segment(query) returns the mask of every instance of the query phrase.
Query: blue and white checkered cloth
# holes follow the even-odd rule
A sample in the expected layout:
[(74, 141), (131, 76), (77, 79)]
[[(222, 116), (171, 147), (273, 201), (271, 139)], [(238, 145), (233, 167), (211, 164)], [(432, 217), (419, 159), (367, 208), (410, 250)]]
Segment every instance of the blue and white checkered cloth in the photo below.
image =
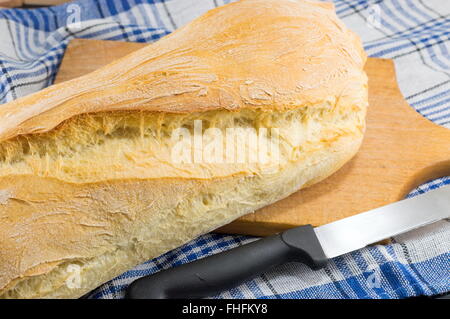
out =
[[(29, 10), (15, 9), (0, 10), (0, 104), (39, 90), (52, 84), (67, 43), (74, 38), (92, 38), (110, 40), (149, 42), (156, 40), (212, 8), (229, 1), (220, 0), (81, 0), (61, 6)], [(333, 259), (325, 269), (313, 271), (303, 265), (294, 263), (283, 265), (215, 297), (222, 298), (401, 298), (420, 295), (434, 295), (450, 291), (450, 222), (446, 220), (413, 232), (396, 237), (391, 245), (370, 247)], [(335, 0), (335, 6), (338, 14), (348, 26), (360, 35), (370, 56), (394, 59), (400, 87), (409, 104), (424, 116), (436, 123), (450, 128), (450, 1), (430, 0)], [(99, 288), (91, 294), (90, 298), (122, 298), (127, 285), (138, 277), (232, 248), (253, 240), (249, 237), (208, 234), (160, 257), (138, 266)], [(422, 186), (413, 192), (412, 196), (450, 183), (450, 178), (443, 178)], [(76, 17), (82, 20), (77, 25)]]

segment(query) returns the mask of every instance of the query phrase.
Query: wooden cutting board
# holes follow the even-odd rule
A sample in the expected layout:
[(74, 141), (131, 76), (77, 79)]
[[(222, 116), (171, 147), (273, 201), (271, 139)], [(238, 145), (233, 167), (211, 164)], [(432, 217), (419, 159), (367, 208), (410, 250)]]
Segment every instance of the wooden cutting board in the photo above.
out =
[[(362, 147), (354, 159), (333, 175), (320, 183), (296, 193), (285, 199), (245, 216), (217, 231), (226, 233), (259, 235), (264, 236), (289, 228), (304, 224), (321, 225), (400, 200), (413, 188), (430, 179), (450, 175), (450, 130), (434, 124), (424, 118), (406, 103), (397, 85), (393, 61), (387, 59), (369, 58), (365, 68), (369, 78), (369, 107), (367, 119), (367, 130)], [(144, 46), (146, 44), (77, 39), (70, 42), (65, 54), (56, 79), (57, 83), (83, 75)]]

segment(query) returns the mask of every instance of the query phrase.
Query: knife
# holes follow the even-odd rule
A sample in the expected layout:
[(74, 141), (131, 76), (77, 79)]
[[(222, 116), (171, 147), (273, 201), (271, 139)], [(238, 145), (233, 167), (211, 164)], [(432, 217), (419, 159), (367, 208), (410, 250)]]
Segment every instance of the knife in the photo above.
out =
[(189, 263), (138, 279), (129, 286), (126, 293), (126, 298), (137, 299), (201, 298), (217, 294), (224, 290), (232, 288), (245, 281), (277, 265), (288, 262), (301, 262), (314, 269), (319, 269), (324, 267), (329, 259), (342, 255), (388, 238), (429, 224), (450, 217), (450, 185), (426, 193), (422, 195), (401, 201), (315, 228), (310, 225), (302, 226), (288, 230), (276, 235), (255, 241), (245, 245)]

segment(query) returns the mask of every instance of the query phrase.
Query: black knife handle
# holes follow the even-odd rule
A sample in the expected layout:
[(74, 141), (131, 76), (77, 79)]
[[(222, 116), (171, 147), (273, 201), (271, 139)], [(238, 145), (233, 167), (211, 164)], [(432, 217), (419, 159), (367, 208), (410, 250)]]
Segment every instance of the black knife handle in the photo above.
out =
[(217, 254), (150, 275), (139, 279), (132, 283), (127, 289), (126, 298), (133, 299), (154, 299), (201, 298), (217, 294), (224, 290), (231, 288), (277, 265), (292, 261), (301, 262), (314, 269), (322, 268), (327, 261), (326, 257), (311, 225), (307, 225), (288, 230), (282, 233), (269, 237)]

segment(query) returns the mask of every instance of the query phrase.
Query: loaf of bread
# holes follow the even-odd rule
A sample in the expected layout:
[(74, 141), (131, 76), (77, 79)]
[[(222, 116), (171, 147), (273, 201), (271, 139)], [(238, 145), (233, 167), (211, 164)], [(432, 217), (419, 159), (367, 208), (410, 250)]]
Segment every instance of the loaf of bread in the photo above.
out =
[[(281, 199), (302, 188), (322, 180), (337, 170), (357, 152), (364, 134), (367, 103), (367, 78), (363, 70), (366, 57), (358, 38), (339, 21), (331, 4), (300, 0), (243, 0), (213, 10), (159, 41), (85, 76), (53, 86), (0, 107), (0, 297), (5, 298), (77, 298), (140, 263), (164, 253), (241, 216)], [(201, 120), (200, 136), (204, 144), (207, 129), (223, 135), (231, 128), (267, 129), (261, 140), (277, 137), (277, 161), (226, 161), (194, 160), (195, 153), (182, 153), (193, 147), (188, 143), (181, 144), (181, 154), (188, 154), (183, 161), (175, 159), (173, 150), (181, 142), (173, 137), (173, 132), (181, 128), (195, 137), (195, 120)], [(245, 143), (243, 151), (255, 152), (255, 143)], [(79, 278), (75, 286), (69, 278), (77, 268)]]

